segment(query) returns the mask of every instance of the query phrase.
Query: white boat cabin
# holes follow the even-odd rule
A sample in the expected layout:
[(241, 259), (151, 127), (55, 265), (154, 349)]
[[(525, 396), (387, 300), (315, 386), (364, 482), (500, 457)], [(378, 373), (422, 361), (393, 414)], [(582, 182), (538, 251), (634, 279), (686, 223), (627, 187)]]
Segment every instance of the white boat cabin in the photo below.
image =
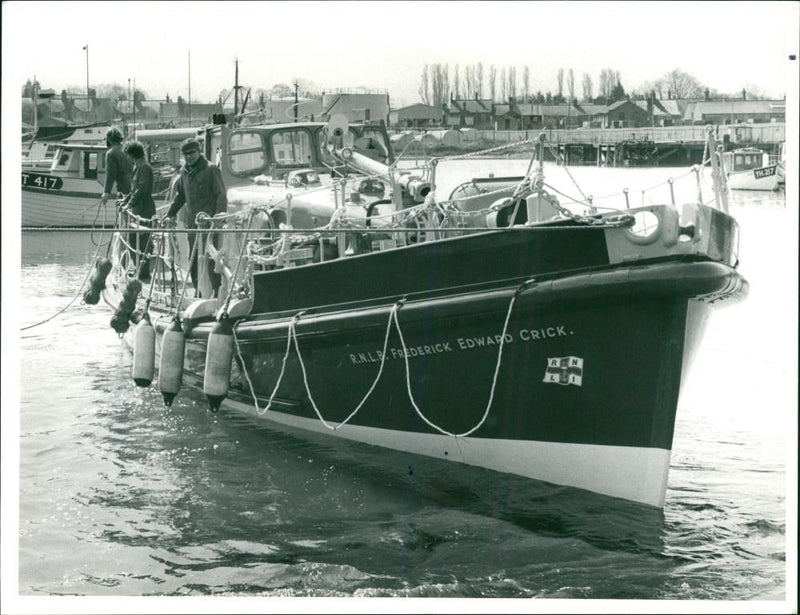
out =
[(736, 173), (745, 171), (749, 171), (763, 167), (768, 166), (770, 162), (768, 153), (758, 148), (745, 148), (723, 153), (724, 163), (726, 172), (731, 173)]
[(100, 180), (105, 174), (105, 154), (107, 150), (106, 146), (84, 145), (75, 144), (73, 145), (60, 145), (56, 150), (50, 169), (52, 175), (77, 179), (83, 179)]

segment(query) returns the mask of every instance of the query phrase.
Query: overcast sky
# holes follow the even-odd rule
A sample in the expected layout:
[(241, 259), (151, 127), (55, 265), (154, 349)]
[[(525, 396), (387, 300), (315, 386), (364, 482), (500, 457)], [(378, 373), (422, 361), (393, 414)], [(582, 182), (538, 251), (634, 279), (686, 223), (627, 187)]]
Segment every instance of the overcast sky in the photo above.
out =
[(262, 89), (303, 77), (323, 89), (361, 87), (388, 90), (393, 108), (417, 102), (420, 74), (425, 63), (472, 64), (483, 62), (485, 76), (489, 66), (517, 66), (517, 88), (521, 87), (523, 66), (530, 66), (532, 91), (555, 91), (558, 68), (574, 69), (578, 94), (583, 72), (593, 75), (596, 96), (600, 70), (607, 67), (620, 71), (622, 84), (628, 92), (679, 67), (720, 92), (738, 92), (749, 86), (776, 97), (784, 96), (790, 63), (788, 55), (797, 52), (798, 2), (193, 2), (8, 2), (3, 3), (3, 86), (19, 86), (35, 76), (43, 86), (59, 90), (71, 86), (86, 89), (86, 43), (89, 46), (89, 85), (117, 82), (126, 86), (129, 78), (153, 100), (187, 95), (190, 51), (192, 101), (209, 102), (234, 82), (234, 57), (239, 57), (240, 84)]

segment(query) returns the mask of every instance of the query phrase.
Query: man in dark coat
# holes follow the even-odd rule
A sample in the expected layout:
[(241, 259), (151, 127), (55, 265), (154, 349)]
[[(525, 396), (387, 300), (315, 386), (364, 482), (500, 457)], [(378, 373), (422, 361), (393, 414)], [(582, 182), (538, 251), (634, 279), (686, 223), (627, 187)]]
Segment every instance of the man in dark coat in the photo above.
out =
[[(178, 211), (186, 205), (184, 220), (186, 227), (192, 229), (197, 228), (195, 216), (202, 211), (210, 216), (227, 211), (227, 195), (221, 172), (218, 167), (209, 163), (202, 153), (198, 142), (193, 139), (187, 139), (180, 145), (185, 162), (181, 170), (175, 194), (165, 217), (174, 218)], [(213, 263), (209, 263), (208, 270), (215, 296), (221, 283), (221, 276), (214, 271)], [(196, 289), (198, 288), (197, 271), (198, 255), (195, 251), (190, 267), (191, 278)], [(196, 239), (196, 233), (189, 233), (187, 237), (191, 251)], [(218, 240), (215, 236), (213, 244), (217, 247)]]
[(101, 197), (101, 201), (104, 205), (112, 194), (112, 189), (116, 183), (116, 193), (129, 194), (131, 187), (131, 180), (132, 172), (130, 163), (122, 150), (123, 135), (117, 127), (111, 127), (106, 134), (106, 144), (109, 149), (105, 155), (105, 176), (104, 191)]

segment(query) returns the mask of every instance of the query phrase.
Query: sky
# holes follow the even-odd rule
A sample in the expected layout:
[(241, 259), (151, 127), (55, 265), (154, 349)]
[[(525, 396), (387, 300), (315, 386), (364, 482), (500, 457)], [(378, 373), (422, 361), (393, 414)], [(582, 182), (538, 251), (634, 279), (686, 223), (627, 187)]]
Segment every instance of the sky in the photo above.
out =
[(362, 87), (389, 91), (392, 108), (419, 102), (420, 75), (424, 64), (446, 63), (450, 66), (483, 63), (485, 75), (490, 67), (516, 66), (518, 89), (523, 66), (530, 66), (532, 91), (557, 91), (557, 69), (574, 70), (578, 93), (583, 73), (592, 74), (596, 93), (601, 69), (619, 70), (623, 87), (629, 92), (677, 67), (695, 76), (702, 84), (722, 92), (739, 92), (748, 86), (779, 99), (785, 94), (789, 54), (798, 52), (796, 23), (800, 18), (800, 3), (790, 2), (271, 2), (3, 2), (3, 85), (20, 87), (35, 76), (44, 88), (62, 89), (73, 85), (85, 90), (88, 47), (89, 85), (133, 82), (152, 99), (187, 97), (191, 53), (191, 99), (209, 103), (234, 82), (234, 58), (239, 58), (239, 84), (258, 89), (303, 78), (323, 89)]

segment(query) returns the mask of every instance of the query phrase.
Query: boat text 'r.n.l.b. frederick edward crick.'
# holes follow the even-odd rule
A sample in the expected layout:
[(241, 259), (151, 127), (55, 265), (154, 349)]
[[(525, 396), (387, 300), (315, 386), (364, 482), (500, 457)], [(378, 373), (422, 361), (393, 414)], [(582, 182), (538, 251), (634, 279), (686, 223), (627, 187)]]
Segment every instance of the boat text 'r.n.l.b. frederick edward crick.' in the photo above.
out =
[[(114, 265), (103, 294), (111, 308), (117, 311), (133, 278), (127, 272), (135, 262), (128, 239), (131, 228), (150, 235), (150, 261), (151, 281), (142, 286), (133, 322), (145, 312), (156, 333), (155, 353), (162, 353), (158, 379), (169, 380), (169, 402), (181, 386), (204, 387), (211, 402), (286, 426), (596, 492), (658, 507), (663, 506), (680, 386), (713, 306), (746, 296), (748, 284), (738, 272), (738, 225), (728, 212), (725, 177), (712, 131), (708, 136), (716, 198), (710, 202), (668, 203), (601, 211), (586, 198), (564, 206), (544, 176), (544, 136), (493, 149), (530, 148), (532, 155), (525, 175), (471, 177), (444, 196), (437, 193), (437, 158), (410, 164), (395, 159), (383, 125), (305, 122), (247, 127), (209, 126), (202, 135), (205, 156), (220, 168), (228, 189), (229, 211), (212, 217), (198, 215), (194, 248), (200, 256), (197, 289), (188, 285), (186, 229), (123, 215), (116, 230), (110, 256)], [(223, 277), (216, 297), (206, 280), (211, 267)]]

